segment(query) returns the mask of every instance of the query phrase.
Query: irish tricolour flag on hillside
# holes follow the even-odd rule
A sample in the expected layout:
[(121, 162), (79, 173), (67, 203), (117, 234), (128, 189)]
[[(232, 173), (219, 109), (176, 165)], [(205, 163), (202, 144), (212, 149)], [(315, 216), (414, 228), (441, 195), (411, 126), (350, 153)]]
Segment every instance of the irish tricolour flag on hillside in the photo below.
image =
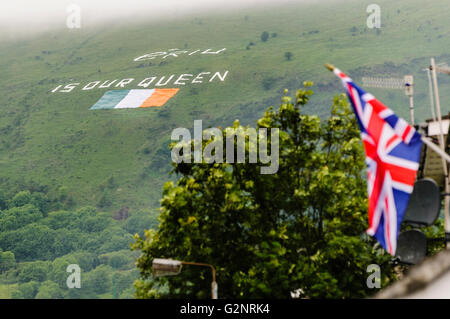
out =
[(123, 90), (116, 90), (108, 91), (103, 95), (99, 101), (90, 108), (91, 110), (104, 109), (113, 109), (134, 108), (157, 107), (162, 106), (180, 90), (176, 88), (172, 88), (170, 89), (145, 89)]

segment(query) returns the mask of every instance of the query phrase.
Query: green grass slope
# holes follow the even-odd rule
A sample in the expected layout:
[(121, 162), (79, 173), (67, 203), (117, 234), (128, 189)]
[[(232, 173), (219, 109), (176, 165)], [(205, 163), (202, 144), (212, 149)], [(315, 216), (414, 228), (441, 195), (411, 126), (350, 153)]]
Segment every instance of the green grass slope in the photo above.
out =
[[(363, 75), (398, 76), (413, 74), (416, 78), (416, 107), (417, 121), (429, 117), (426, 75), (423, 71), (432, 55), (442, 62), (450, 61), (450, 24), (448, 20), (449, 7), (446, 0), (437, 0), (425, 4), (420, 0), (378, 1), (382, 11), (382, 33), (366, 28), (366, 8), (372, 1), (348, 0), (254, 9), (224, 14), (213, 13), (187, 17), (178, 21), (120, 23), (99, 27), (84, 26), (78, 30), (63, 29), (31, 38), (0, 40), (0, 181), (4, 192), (12, 192), (35, 185), (43, 185), (54, 191), (66, 187), (78, 205), (98, 205), (104, 210), (115, 211), (124, 205), (134, 209), (145, 207), (156, 208), (170, 165), (169, 143), (171, 130), (178, 127), (192, 128), (194, 119), (202, 119), (205, 126), (230, 125), (235, 118), (246, 124), (261, 116), (266, 107), (277, 104), (284, 88), (295, 90), (306, 80), (314, 80), (316, 93), (307, 111), (326, 116), (332, 97), (342, 91), (340, 84), (323, 66), (326, 62), (335, 64), (360, 83)], [(175, 74), (224, 71), (229, 70), (227, 81), (180, 86), (180, 92), (162, 108), (90, 111), (89, 109), (107, 89), (82, 91), (79, 87), (70, 93), (51, 93), (52, 89), (61, 84), (131, 78), (137, 79), (126, 88), (134, 89), (142, 78)], [(228, 48), (225, 52), (216, 56), (192, 55), (166, 59), (162, 65), (160, 59), (139, 63), (132, 60), (144, 54), (172, 48), (192, 50)], [(409, 120), (408, 101), (402, 91), (369, 90), (405, 118)], [(440, 78), (443, 113), (449, 112), (450, 80), (441, 74)], [(263, 30), (276, 35), (263, 42), (259, 39)], [(294, 55), (290, 61), (285, 59), (284, 54), (289, 51)]]

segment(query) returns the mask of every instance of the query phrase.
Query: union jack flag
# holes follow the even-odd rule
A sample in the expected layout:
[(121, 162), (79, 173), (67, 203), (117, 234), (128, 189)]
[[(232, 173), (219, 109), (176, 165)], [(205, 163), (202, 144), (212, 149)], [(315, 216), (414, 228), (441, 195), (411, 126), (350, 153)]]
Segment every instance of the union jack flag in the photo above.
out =
[(360, 128), (362, 141), (365, 149), (368, 180), (368, 190), (369, 204), (368, 208), (369, 222), (368, 234), (375, 237), (390, 255), (395, 255), (397, 240), (401, 223), (414, 185), (418, 168), (422, 143), (420, 134), (404, 120), (396, 116), (393, 111), (384, 105), (373, 96), (360, 88), (347, 76), (335, 67), (334, 73), (341, 79), (353, 108)]

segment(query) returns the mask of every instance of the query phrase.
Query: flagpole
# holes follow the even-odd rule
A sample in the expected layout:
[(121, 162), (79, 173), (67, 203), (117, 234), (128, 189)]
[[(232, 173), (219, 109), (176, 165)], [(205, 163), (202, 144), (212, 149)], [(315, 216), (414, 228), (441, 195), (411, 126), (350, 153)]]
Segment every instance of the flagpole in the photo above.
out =
[(432, 85), (430, 68), (429, 67), (426, 69), (428, 78), (429, 86), (430, 104), (433, 121), (437, 121), (435, 113), (434, 101), (433, 96), (433, 90)]
[[(449, 199), (450, 201), (449, 194), (450, 190), (449, 185), (449, 180), (447, 163), (443, 159), (443, 166), (445, 178), (445, 185), (444, 206), (445, 228), (446, 248), (450, 250), (450, 241), (447, 241), (447, 237), (450, 232), (449, 203), (450, 205)], [(437, 115), (438, 117), (440, 137), (440, 144), (441, 148), (445, 153), (445, 147), (443, 134), (442, 119), (440, 105), (437, 77), (436, 72), (435, 59), (431, 57), (431, 64), (434, 89)]]
[[(441, 148), (445, 153), (444, 135), (443, 131), (442, 122), (440, 103), (438, 87), (436, 71), (435, 62), (434, 58), (432, 58), (431, 61), (431, 67), (434, 89), (435, 100), (436, 104), (436, 108), (437, 118), (439, 126), (439, 143)], [(448, 172), (447, 165), (446, 167), (444, 160), (443, 163), (443, 168), (445, 176), (449, 175), (448, 174), (447, 170)]]

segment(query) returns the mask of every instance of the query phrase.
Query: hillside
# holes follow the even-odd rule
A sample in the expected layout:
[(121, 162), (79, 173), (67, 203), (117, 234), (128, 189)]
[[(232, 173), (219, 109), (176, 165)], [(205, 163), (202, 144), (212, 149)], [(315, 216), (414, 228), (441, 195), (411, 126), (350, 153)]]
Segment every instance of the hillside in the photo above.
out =
[[(186, 16), (182, 19), (162, 21), (120, 21), (114, 24), (70, 30), (61, 29), (31, 37), (11, 38), (0, 32), (0, 191), (9, 202), (21, 191), (47, 194), (49, 202), (70, 199), (71, 205), (56, 208), (75, 214), (85, 206), (95, 207), (104, 220), (102, 244), (107, 241), (107, 228), (119, 229), (128, 240), (136, 229), (154, 227), (163, 183), (170, 179), (170, 153), (168, 146), (172, 130), (178, 127), (192, 129), (194, 120), (203, 119), (203, 126), (228, 126), (236, 119), (251, 125), (269, 106), (278, 104), (285, 88), (292, 93), (306, 80), (315, 81), (314, 94), (307, 111), (325, 117), (334, 95), (342, 92), (340, 84), (323, 66), (327, 62), (339, 67), (361, 85), (361, 76), (400, 76), (413, 73), (416, 83), (415, 91), (416, 123), (430, 117), (427, 77), (423, 70), (433, 56), (440, 62), (450, 62), (450, 25), (446, 0), (436, 0), (426, 6), (420, 0), (377, 1), (382, 9), (382, 32), (366, 28), (366, 8), (372, 1), (348, 0), (249, 9), (244, 11)], [(171, 81), (163, 88), (180, 88), (179, 92), (162, 107), (112, 110), (89, 110), (106, 91), (115, 87), (122, 79), (134, 79), (121, 89), (137, 89), (144, 79), (155, 78), (148, 88), (169, 79), (172, 74)], [(368, 90), (409, 121), (408, 99), (401, 90)], [(140, 224), (128, 228), (110, 217), (123, 208), (132, 214), (152, 211), (151, 219), (139, 219)], [(18, 263), (45, 260), (47, 267), (59, 257), (85, 246), (76, 247), (43, 256), (15, 256)], [(443, 115), (450, 111), (450, 78), (440, 74), (439, 79)], [(96, 247), (84, 252), (95, 257), (127, 249), (122, 241), (117, 247)], [(10, 295), (4, 291), (16, 288), (17, 278), (8, 278), (6, 287), (0, 281), (0, 297)], [(36, 227), (49, 224), (52, 211), (45, 211)], [(84, 232), (83, 226), (69, 224), (61, 228)], [(134, 59), (156, 52), (167, 52), (152, 59)], [(68, 83), (81, 83), (69, 92), (61, 92)], [(98, 88), (103, 82), (114, 81), (110, 88)], [(82, 90), (87, 84), (99, 81), (93, 89)], [(12, 246), (0, 247), (0, 252), (17, 249)], [(124, 254), (128, 264), (123, 270), (130, 271), (129, 255)], [(22, 206), (5, 205), (4, 211)], [(268, 40), (262, 41), (262, 32), (268, 32)], [(193, 76), (177, 81), (185, 73)], [(90, 264), (89, 269), (101, 264), (97, 261)], [(290, 60), (285, 56), (286, 52), (292, 52)], [(105, 260), (104, 267), (112, 267)]]
[[(132, 208), (157, 207), (162, 185), (167, 178), (170, 154), (167, 147), (171, 131), (177, 127), (192, 128), (194, 119), (202, 119), (205, 125), (229, 125), (236, 117), (244, 123), (251, 123), (267, 107), (278, 102), (283, 88), (294, 90), (305, 80), (315, 81), (316, 94), (311, 112), (324, 114), (334, 94), (341, 92), (340, 85), (322, 68), (325, 62), (333, 63), (349, 73), (358, 82), (362, 75), (402, 75), (408, 72), (416, 76), (416, 112), (419, 120), (429, 116), (426, 75), (421, 69), (427, 66), (430, 57), (435, 55), (440, 63), (448, 60), (450, 27), (446, 19), (446, 12), (439, 9), (445, 1), (435, 1), (425, 9), (417, 10), (421, 1), (381, 1), (383, 27), (380, 35), (365, 27), (367, 1), (345, 1), (345, 5), (329, 4), (292, 5), (272, 10), (258, 9), (224, 15), (193, 16), (181, 21), (154, 24), (122, 23), (102, 27), (60, 30), (34, 38), (22, 38), (0, 42), (0, 106), (2, 113), (0, 120), (0, 175), (4, 190), (15, 193), (18, 184), (28, 187), (32, 184), (45, 185), (54, 191), (63, 186), (68, 188), (78, 205), (97, 205), (104, 196), (104, 210), (118, 210), (122, 205)], [(187, 83), (173, 99), (162, 108), (131, 110), (89, 111), (91, 107), (107, 89), (82, 90), (78, 88), (69, 93), (50, 93), (57, 85), (77, 82), (84, 83), (129, 78), (136, 78), (126, 89), (137, 88), (138, 80), (153, 76), (179, 75), (184, 73), (223, 72), (229, 73), (224, 82), (196, 84)], [(185, 51), (228, 49), (217, 55), (188, 55), (133, 62), (135, 58), (152, 52), (165, 51), (174, 47)], [(406, 118), (408, 101), (401, 91), (370, 90)], [(449, 98), (445, 85), (450, 82), (441, 76), (443, 106)], [(105, 190), (104, 186), (111, 177), (116, 185), (113, 190)], [(261, 42), (260, 35), (265, 30), (271, 35), (266, 42)], [(288, 51), (294, 55), (289, 62), (283, 55)]]

